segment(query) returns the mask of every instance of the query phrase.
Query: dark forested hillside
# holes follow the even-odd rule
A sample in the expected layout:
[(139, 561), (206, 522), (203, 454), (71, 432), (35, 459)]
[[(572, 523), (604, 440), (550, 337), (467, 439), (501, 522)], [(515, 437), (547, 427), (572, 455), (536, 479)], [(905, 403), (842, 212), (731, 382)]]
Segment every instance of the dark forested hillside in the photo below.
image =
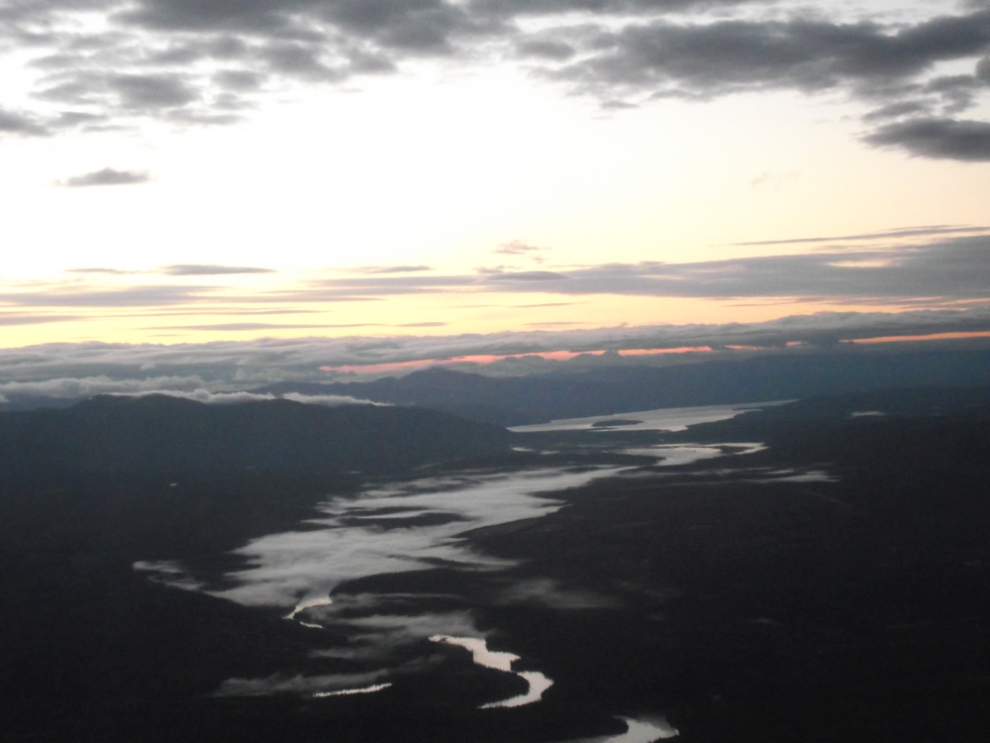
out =
[(739, 361), (712, 361), (659, 368), (644, 366), (608, 366), (577, 374), (535, 375), (501, 379), (432, 367), (400, 378), (385, 378), (370, 382), (319, 384), (278, 383), (256, 391), (273, 393), (340, 394), (395, 404), (419, 405), (501, 425), (521, 425), (563, 418), (610, 414), (658, 408), (768, 401), (866, 390), (934, 386), (976, 386), (990, 384), (990, 351), (871, 353), (853, 351), (807, 355), (766, 355)]
[[(6, 740), (96, 743), (147, 741), (402, 743), (601, 741), (622, 731), (615, 714), (664, 714), (685, 743), (793, 741), (983, 742), (988, 725), (990, 580), (990, 388), (885, 390), (808, 399), (674, 432), (573, 431), (514, 434), (433, 411), (365, 406), (326, 408), (281, 401), (212, 407), (173, 398), (97, 399), (71, 409), (0, 415), (0, 574), (0, 715)], [(399, 555), (409, 548), (403, 535), (430, 526), (376, 507), (372, 492), (385, 484), (436, 483), (438, 471), (379, 476), (389, 469), (470, 455), (469, 467), (449, 471), (469, 483), (482, 472), (595, 469), (610, 452), (626, 471), (553, 493), (565, 507), (457, 534), (473, 552), (500, 560), (496, 571), (435, 559), (416, 571), (370, 574), (332, 588), (340, 613), (321, 627), (284, 620), (286, 607), (255, 607), (154, 582), (135, 563), (160, 562), (218, 589), (235, 585), (255, 557), (233, 551), (255, 538), (292, 532), (294, 539), (350, 527), (320, 505), (348, 501), (364, 538)], [(516, 693), (497, 671), (475, 665), (468, 653), (443, 655), (425, 638), (375, 647), (369, 627), (461, 622), (475, 616), (497, 650), (512, 651), (555, 682), (541, 702), (511, 709), (477, 709), (480, 701)], [(216, 696), (228, 679), (290, 680), (376, 668), (395, 656), (390, 688), (379, 693), (325, 697), (287, 689), (258, 696)], [(671, 466), (628, 452), (629, 448), (708, 445), (722, 448), (724, 456)], [(766, 448), (739, 455), (740, 442), (762, 442)], [(305, 577), (308, 561), (286, 568)], [(369, 477), (335, 469), (362, 466)], [(524, 446), (506, 455), (509, 439)]]
[(254, 472), (316, 473), (350, 469), (389, 471), (428, 462), (493, 453), (505, 449), (509, 434), (496, 426), (462, 420), (451, 415), (425, 409), (364, 405), (328, 407), (281, 400), (251, 402), (234, 405), (210, 405), (162, 395), (134, 399), (103, 396), (81, 403), (72, 408), (0, 413), (0, 477), (9, 481), (56, 481), (77, 476), (140, 473), (145, 477)]

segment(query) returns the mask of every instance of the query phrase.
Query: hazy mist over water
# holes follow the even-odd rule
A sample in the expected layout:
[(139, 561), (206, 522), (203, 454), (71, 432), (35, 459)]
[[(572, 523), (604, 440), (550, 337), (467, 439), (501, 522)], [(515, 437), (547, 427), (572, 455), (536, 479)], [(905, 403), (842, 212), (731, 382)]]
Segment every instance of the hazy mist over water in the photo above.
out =
[[(214, 594), (243, 604), (294, 607), (300, 603), (322, 598), (343, 582), (372, 575), (420, 570), (442, 565), (476, 569), (496, 569), (506, 565), (505, 561), (474, 551), (459, 535), (467, 530), (541, 516), (559, 509), (565, 504), (547, 494), (585, 485), (595, 479), (617, 475), (620, 468), (606, 467), (576, 472), (554, 469), (531, 470), (509, 475), (469, 474), (420, 480), (388, 488), (366, 491), (356, 498), (335, 498), (322, 508), (327, 517), (307, 522), (314, 529), (265, 536), (236, 551), (250, 560), (249, 568), (229, 575), (241, 585)], [(415, 526), (414, 519), (432, 518), (438, 523)]]
[[(476, 665), (514, 675), (527, 682), (527, 692), (484, 704), (480, 708), (509, 708), (537, 703), (556, 682), (498, 641), (497, 630), (479, 628), (473, 604), (457, 594), (334, 591), (344, 584), (374, 576), (440, 569), (484, 575), (505, 571), (518, 563), (479, 551), (465, 536), (471, 530), (546, 516), (567, 505), (562, 493), (605, 478), (644, 476), (644, 465), (541, 466), (512, 472), (464, 471), (374, 486), (354, 496), (334, 497), (320, 507), (321, 516), (303, 522), (300, 529), (256, 538), (233, 553), (245, 561), (245, 567), (223, 576), (230, 587), (206, 589), (194, 566), (182, 566), (174, 562), (137, 562), (134, 567), (176, 587), (198, 590), (248, 606), (284, 608), (286, 618), (315, 629), (327, 629), (349, 638), (344, 646), (314, 650), (311, 657), (357, 664), (359, 671), (227, 680), (215, 693), (220, 696), (254, 696), (289, 692), (318, 697), (385, 692), (395, 678), (428, 664), (429, 642), (467, 650)], [(526, 578), (485, 599), (493, 605), (532, 604), (558, 610), (615, 608), (615, 598), (562, 586), (549, 578)], [(614, 453), (653, 458), (648, 468), (682, 466), (703, 460), (751, 454), (764, 448), (762, 444), (668, 445), (629, 448), (619, 437)], [(682, 409), (625, 414), (622, 418), (640, 420), (643, 430), (670, 430), (698, 422), (730, 418), (754, 406), (718, 406), (698, 410)], [(588, 743), (649, 743), (678, 733), (663, 722), (625, 718), (629, 731), (614, 737), (587, 739)], [(600, 443), (601, 431), (590, 426), (600, 418), (557, 422), (555, 430), (585, 430)], [(779, 479), (801, 477), (800, 472), (755, 470), (760, 478)]]

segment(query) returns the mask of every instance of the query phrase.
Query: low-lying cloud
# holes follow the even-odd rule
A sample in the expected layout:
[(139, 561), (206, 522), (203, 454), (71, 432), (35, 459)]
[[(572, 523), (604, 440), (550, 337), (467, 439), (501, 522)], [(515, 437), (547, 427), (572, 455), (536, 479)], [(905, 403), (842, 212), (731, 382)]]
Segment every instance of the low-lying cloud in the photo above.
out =
[(118, 170), (110, 168), (105, 168), (97, 171), (67, 178), (59, 184), (64, 186), (76, 188), (80, 187), (126, 185), (133, 185), (148, 182), (151, 174), (143, 171)]
[(0, 394), (8, 397), (33, 397), (40, 396), (61, 399), (71, 399), (88, 397), (101, 394), (142, 394), (158, 392), (165, 389), (184, 394), (200, 389), (206, 384), (200, 376), (159, 376), (140, 379), (114, 379), (105, 375), (77, 378), (68, 378), (62, 377), (30, 382), (11, 381), (0, 383)]
[[(842, 341), (880, 337), (990, 331), (990, 302), (959, 309), (921, 309), (898, 312), (829, 312), (791, 316), (759, 323), (656, 325), (438, 336), (420, 336), (266, 339), (166, 346), (153, 344), (61, 343), (0, 350), (0, 393), (13, 397), (13, 391), (28, 394), (77, 389), (82, 395), (122, 391), (148, 391), (168, 388), (173, 383), (155, 381), (155, 377), (182, 377), (182, 391), (192, 392), (202, 387), (213, 392), (229, 392), (284, 381), (328, 381), (341, 377), (325, 369), (344, 366), (357, 367), (478, 356), (517, 356), (565, 351), (580, 353), (605, 350), (751, 347), (778, 349), (790, 343), (808, 343), (827, 347)], [(148, 385), (148, 389), (108, 387), (112, 385)], [(52, 387), (32, 385), (51, 382)]]
[(109, 394), (126, 397), (145, 397), (151, 395), (164, 395), (186, 399), (206, 404), (217, 405), (237, 404), (250, 402), (269, 401), (282, 398), (303, 404), (320, 405), (330, 407), (338, 407), (348, 405), (385, 405), (385, 404), (343, 395), (308, 395), (297, 393), (290, 393), (280, 397), (270, 393), (254, 393), (245, 391), (227, 392), (212, 392), (203, 388), (187, 391), (164, 388), (137, 392), (114, 392)]
[[(84, 399), (98, 395), (110, 395), (128, 397), (142, 397), (150, 395), (164, 395), (197, 401), (206, 404), (235, 404), (247, 402), (266, 401), (280, 398), (304, 404), (334, 407), (349, 405), (381, 405), (385, 404), (343, 395), (311, 395), (296, 393), (277, 395), (269, 393), (256, 393), (240, 390), (227, 392), (209, 390), (210, 385), (200, 376), (161, 376), (115, 379), (105, 375), (77, 378), (60, 377), (38, 381), (10, 381), (0, 383), (0, 403), (8, 403), (14, 400), (45, 398), (57, 400), (73, 400)], [(218, 386), (215, 381), (212, 386)]]

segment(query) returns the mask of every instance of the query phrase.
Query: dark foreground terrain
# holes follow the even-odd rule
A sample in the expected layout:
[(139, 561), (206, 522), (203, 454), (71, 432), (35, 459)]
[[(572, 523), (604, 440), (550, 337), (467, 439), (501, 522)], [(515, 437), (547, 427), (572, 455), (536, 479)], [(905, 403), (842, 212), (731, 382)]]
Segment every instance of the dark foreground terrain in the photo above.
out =
[[(335, 595), (391, 594), (441, 596), (469, 607), (495, 644), (509, 648), (556, 682), (540, 702), (515, 709), (476, 710), (477, 704), (520, 692), (505, 675), (482, 669), (455, 653), (437, 653), (432, 665), (395, 677), (393, 687), (376, 694), (317, 699), (294, 693), (224, 699), (211, 696), (225, 680), (305, 671), (315, 651), (343, 646), (346, 636), (285, 621), (276, 613), (154, 583), (131, 568), (136, 560), (183, 559), (227, 569), (227, 552), (252, 537), (290, 528), (331, 492), (354, 492), (362, 475), (319, 471), (195, 473), (176, 487), (162, 477), (89, 471), (78, 479), (6, 481), (0, 504), (0, 695), (5, 739), (19, 741), (180, 741), (545, 742), (618, 734), (625, 728), (613, 715), (664, 714), (685, 742), (814, 741), (982, 741), (990, 728), (990, 414), (986, 392), (926, 391), (811, 400), (669, 434), (625, 431), (518, 435), (516, 446), (557, 451), (573, 465), (603, 457), (605, 443), (764, 442), (765, 451), (668, 468), (643, 466), (635, 477), (603, 479), (559, 495), (569, 505), (550, 515), (473, 531), (466, 536), (479, 550), (519, 561), (500, 573), (472, 573), (445, 568), (368, 578), (338, 587)], [(475, 466), (519, 467), (538, 454), (505, 455), (497, 441), (487, 453), (461, 452)], [(517, 599), (499, 601), (509, 585)]]

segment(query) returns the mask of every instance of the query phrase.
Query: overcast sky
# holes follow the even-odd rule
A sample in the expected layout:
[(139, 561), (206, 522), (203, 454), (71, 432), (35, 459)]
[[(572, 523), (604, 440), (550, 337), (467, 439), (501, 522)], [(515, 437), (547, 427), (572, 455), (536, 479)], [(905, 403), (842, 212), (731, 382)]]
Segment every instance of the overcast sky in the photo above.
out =
[(968, 328), (990, 303), (990, 0), (770, 0), (10, 0), (0, 3), (0, 196), (4, 205), (0, 270), (0, 348), (59, 342), (194, 343), (316, 336), (493, 337), (541, 330), (567, 347), (570, 332), (600, 328), (770, 322), (789, 316), (838, 311), (884, 320), (876, 326), (914, 328), (914, 321), (892, 322), (890, 314), (937, 310), (940, 331)]

